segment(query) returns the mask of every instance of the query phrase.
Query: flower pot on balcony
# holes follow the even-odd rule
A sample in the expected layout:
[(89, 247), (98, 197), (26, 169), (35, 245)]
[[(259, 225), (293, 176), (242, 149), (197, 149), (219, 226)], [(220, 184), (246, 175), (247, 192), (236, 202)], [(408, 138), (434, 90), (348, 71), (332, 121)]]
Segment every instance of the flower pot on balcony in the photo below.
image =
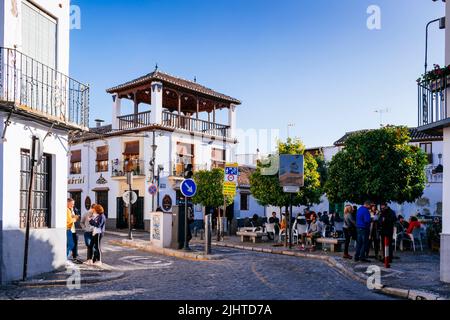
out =
[(442, 91), (450, 86), (450, 74), (449, 76), (441, 78), (442, 79), (432, 80), (429, 83), (429, 87), (432, 92), (438, 92)]

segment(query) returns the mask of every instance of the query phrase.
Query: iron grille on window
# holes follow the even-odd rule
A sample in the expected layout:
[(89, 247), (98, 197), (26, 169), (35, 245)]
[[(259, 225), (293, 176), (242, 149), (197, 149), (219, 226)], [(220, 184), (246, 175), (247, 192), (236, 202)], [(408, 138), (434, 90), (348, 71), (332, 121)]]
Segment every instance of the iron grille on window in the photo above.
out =
[[(51, 213), (50, 209), (51, 193), (51, 156), (45, 155), (41, 164), (35, 170), (35, 174), (32, 197), (31, 220), (30, 227), (35, 229), (44, 228), (50, 228), (51, 224)], [(28, 192), (30, 177), (30, 154), (28, 150), (22, 150), (21, 153), (20, 188), (20, 228), (26, 228), (26, 218), (28, 203)]]

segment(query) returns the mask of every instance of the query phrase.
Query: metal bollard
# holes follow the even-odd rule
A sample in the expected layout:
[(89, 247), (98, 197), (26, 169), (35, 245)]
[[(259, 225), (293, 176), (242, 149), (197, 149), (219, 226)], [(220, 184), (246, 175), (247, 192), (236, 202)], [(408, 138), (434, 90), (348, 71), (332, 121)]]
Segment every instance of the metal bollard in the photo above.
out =
[(205, 216), (205, 254), (207, 255), (211, 254), (211, 250), (212, 230), (212, 215), (210, 214), (206, 215)]
[(202, 228), (200, 231), (200, 240), (204, 240), (204, 231)]

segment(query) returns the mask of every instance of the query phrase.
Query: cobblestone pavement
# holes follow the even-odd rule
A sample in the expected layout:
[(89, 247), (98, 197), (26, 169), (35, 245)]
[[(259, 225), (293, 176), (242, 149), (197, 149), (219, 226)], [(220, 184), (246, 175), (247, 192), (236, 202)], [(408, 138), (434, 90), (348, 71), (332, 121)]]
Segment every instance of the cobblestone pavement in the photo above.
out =
[(214, 248), (214, 252), (224, 254), (224, 259), (213, 261), (194, 261), (171, 258), (107, 244), (108, 240), (115, 239), (115, 236), (107, 236), (103, 250), (104, 262), (118, 270), (125, 271), (125, 277), (117, 280), (92, 284), (82, 284), (80, 290), (70, 290), (65, 286), (37, 287), (27, 288), (11, 286), (0, 289), (0, 299), (81, 299), (85, 300), (100, 299), (115, 299), (126, 300), (141, 299), (214, 300), (218, 299), (231, 300), (237, 299), (252, 300), (349, 299), (361, 299), (368, 300), (389, 299), (389, 297), (370, 291), (363, 285), (342, 275), (322, 262), (293, 257), (249, 252), (227, 248)]

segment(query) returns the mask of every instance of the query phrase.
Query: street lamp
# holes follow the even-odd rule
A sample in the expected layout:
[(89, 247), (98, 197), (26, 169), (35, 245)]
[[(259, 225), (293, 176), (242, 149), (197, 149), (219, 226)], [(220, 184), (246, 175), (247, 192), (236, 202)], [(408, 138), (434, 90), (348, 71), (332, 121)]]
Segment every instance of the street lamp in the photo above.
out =
[(426, 28), (425, 50), (425, 74), (427, 73), (428, 59), (428, 30), (430, 25), (436, 22), (439, 22), (439, 29), (441, 29), (441, 30), (446, 28), (446, 19), (445, 17), (441, 17), (443, 18), (435, 19), (427, 23)]

